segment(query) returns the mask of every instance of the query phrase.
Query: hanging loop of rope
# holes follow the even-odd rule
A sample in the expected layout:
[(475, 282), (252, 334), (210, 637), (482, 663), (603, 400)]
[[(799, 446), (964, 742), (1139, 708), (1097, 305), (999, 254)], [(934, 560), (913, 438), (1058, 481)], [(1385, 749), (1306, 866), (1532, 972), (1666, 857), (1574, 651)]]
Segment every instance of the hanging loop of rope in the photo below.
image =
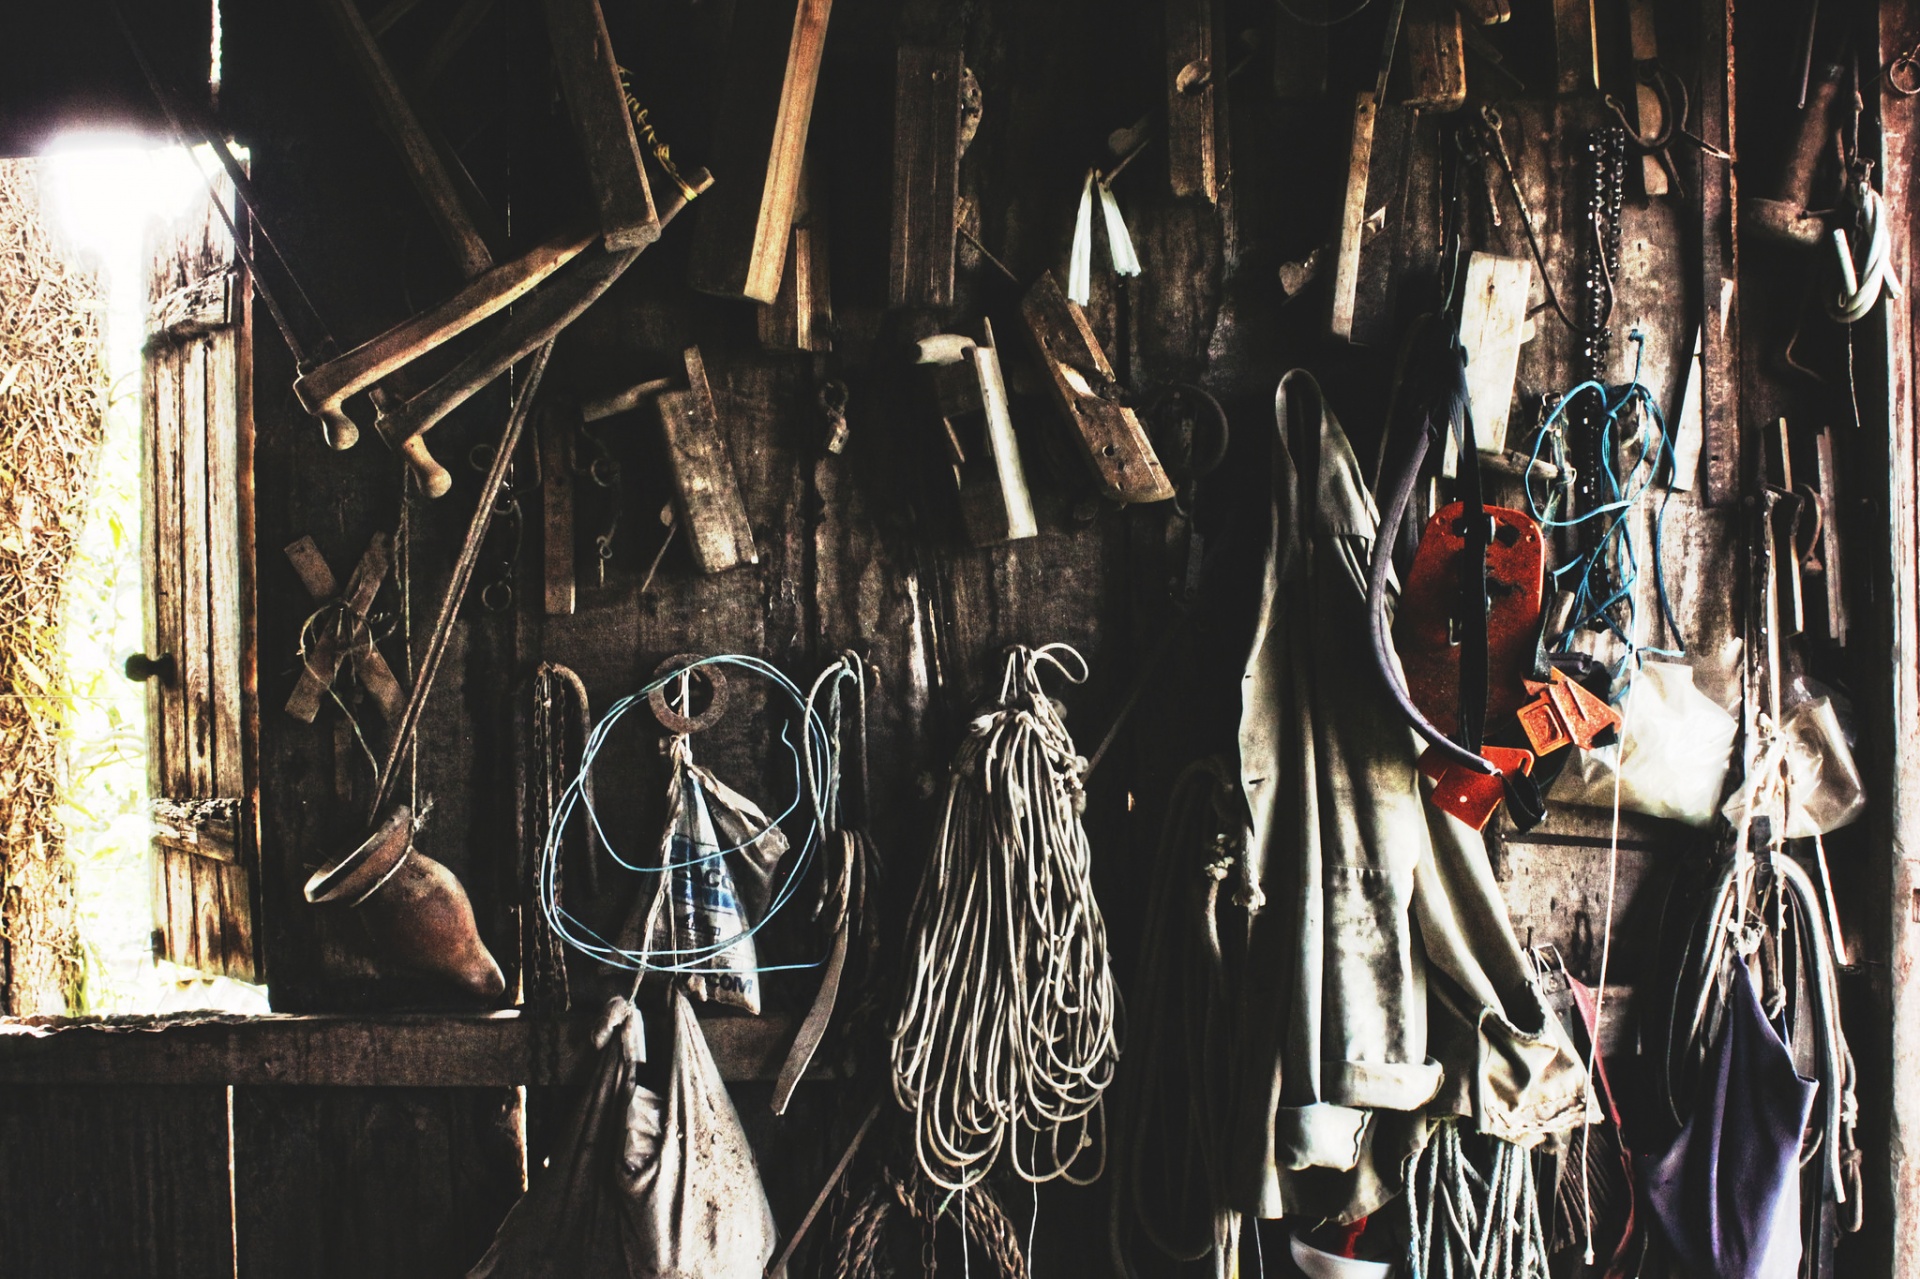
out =
[[(1102, 1098), (1119, 1056), (1119, 998), (1110, 968), (1103, 921), (1092, 891), (1090, 850), (1081, 819), (1086, 768), (1041, 680), (1047, 668), (1076, 684), (1088, 678), (1085, 658), (1066, 644), (1010, 650), (997, 701), (973, 720), (953, 762), (940, 834), (923, 873), (910, 919), (904, 997), (891, 1040), (892, 1085), (897, 1102), (914, 1117), (915, 1149), (922, 1170), (935, 1184), (954, 1191), (978, 1183), (1006, 1150), (1018, 1175), (1035, 1183), (1059, 1177), (1083, 1185), (1099, 1177), (1106, 1156)], [(1097, 1167), (1078, 1172), (1084, 1151), (1098, 1146)]]

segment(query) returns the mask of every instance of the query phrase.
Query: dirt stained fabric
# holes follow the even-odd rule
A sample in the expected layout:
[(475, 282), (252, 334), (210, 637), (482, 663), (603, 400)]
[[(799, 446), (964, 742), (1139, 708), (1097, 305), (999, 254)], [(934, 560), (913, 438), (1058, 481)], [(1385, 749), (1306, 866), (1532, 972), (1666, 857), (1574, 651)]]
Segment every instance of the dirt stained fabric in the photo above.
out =
[(1241, 1008), (1231, 1175), (1237, 1206), (1263, 1217), (1345, 1222), (1370, 1214), (1399, 1192), (1402, 1161), (1422, 1147), (1433, 1116), (1470, 1115), (1482, 1131), (1529, 1147), (1580, 1122), (1587, 1106), (1584, 1067), (1534, 985), (1477, 832), (1425, 802), (1416, 765), (1420, 746), (1373, 666), (1366, 612), (1367, 570), (1380, 520), (1348, 441), (1311, 375), (1296, 369), (1276, 391), (1272, 522), (1260, 609), (1242, 687), (1239, 766), (1250, 819), (1247, 861), (1264, 899), (1252, 917)]

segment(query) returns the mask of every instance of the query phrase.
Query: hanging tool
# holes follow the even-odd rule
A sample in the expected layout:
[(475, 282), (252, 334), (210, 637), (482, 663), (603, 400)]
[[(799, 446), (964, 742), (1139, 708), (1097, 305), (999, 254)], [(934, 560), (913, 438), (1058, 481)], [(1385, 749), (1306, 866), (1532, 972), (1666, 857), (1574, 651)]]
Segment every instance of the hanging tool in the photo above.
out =
[(925, 368), (941, 420), (947, 456), (959, 496), (963, 523), (974, 545), (990, 545), (1038, 536), (1037, 521), (1011, 416), (991, 321), (987, 319), (983, 343), (959, 334), (939, 334), (919, 341), (916, 362)]
[(375, 533), (343, 590), (311, 537), (302, 537), (285, 548), (286, 555), (318, 609), (302, 628), (301, 648), (302, 674), (285, 707), (288, 714), (304, 722), (312, 723), (342, 664), (350, 660), (356, 676), (390, 724), (400, 718), (405, 694), (373, 639), (368, 613), (390, 566), (390, 546), (386, 533)]
[(1217, 152), (1218, 107), (1213, 72), (1215, 37), (1215, 0), (1164, 0), (1166, 133), (1169, 182), (1175, 198), (1199, 196), (1209, 203), (1217, 202), (1223, 166)]
[(1071, 428), (1076, 445), (1090, 467), (1103, 495), (1124, 503), (1151, 503), (1172, 497), (1175, 493), (1133, 408), (1125, 403), (1111, 366), (1096, 339), (1082, 309), (1065, 295), (1052, 273), (1043, 271), (1020, 305), (1025, 330), (1048, 377), (1054, 401)]
[(553, 349), (551, 339), (535, 351), (517, 391), (477, 499), (475, 509), (418, 668), (414, 684), (389, 746), (369, 813), (369, 822), (379, 819), (397, 783), (402, 758), (413, 742), (422, 710), (451, 637), (456, 617), (464, 600), (506, 476)]
[[(1353, 109), (1350, 155), (1336, 259), (1330, 325), (1334, 337), (1355, 342), (1358, 300), (1361, 284), (1361, 251), (1366, 238), (1365, 227), (1372, 206), (1389, 202), (1380, 195), (1392, 188), (1404, 189), (1403, 153), (1408, 123), (1405, 110), (1385, 106), (1389, 81), (1407, 0), (1391, 0), (1374, 87), (1357, 95)], [(1384, 316), (1378, 323), (1391, 324), (1391, 316)]]
[(779, 291), (772, 303), (758, 306), (757, 322), (759, 341), (764, 348), (822, 354), (833, 349), (833, 319), (829, 247), (830, 237), (825, 183), (818, 165), (810, 159), (804, 167), (788, 253)]
[[(591, 249), (583, 253), (527, 299), (507, 320), (438, 380), (404, 402), (380, 410), (375, 421), (381, 433), (413, 466), (429, 496), (443, 496), (451, 486), (451, 478), (425, 450), (425, 433), (520, 360), (554, 339), (606, 292), (644, 251), (644, 247), (623, 250)], [(675, 194), (659, 211), (663, 228), (686, 206), (685, 197)], [(712, 182), (703, 169), (692, 177), (700, 190)]]
[(1824, 217), (1810, 210), (1816, 205), (1814, 185), (1822, 157), (1830, 147), (1834, 131), (1833, 114), (1840, 92), (1844, 70), (1836, 60), (1823, 63), (1808, 94), (1787, 153), (1772, 188), (1764, 195), (1742, 196), (1741, 215), (1760, 234), (1788, 245), (1818, 246), (1826, 232)]

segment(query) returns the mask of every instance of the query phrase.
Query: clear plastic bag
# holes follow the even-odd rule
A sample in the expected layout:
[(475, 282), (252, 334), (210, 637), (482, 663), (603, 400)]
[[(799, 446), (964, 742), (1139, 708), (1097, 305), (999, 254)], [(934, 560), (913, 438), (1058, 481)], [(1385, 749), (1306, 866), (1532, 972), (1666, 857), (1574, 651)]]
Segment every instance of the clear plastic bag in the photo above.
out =
[(1625, 721), (1624, 743), (1578, 753), (1566, 766), (1550, 796), (1558, 802), (1610, 808), (1615, 800), (1615, 773), (1618, 768), (1618, 793), (1621, 809), (1676, 820), (1698, 827), (1710, 824), (1718, 811), (1738, 729), (1738, 721), (1694, 684), (1692, 668), (1682, 663), (1646, 662), (1640, 667), (1617, 702)]
[(1787, 774), (1785, 837), (1807, 838), (1832, 832), (1855, 821), (1867, 805), (1860, 774), (1832, 699), (1823, 695), (1798, 703), (1782, 717), (1783, 751)]

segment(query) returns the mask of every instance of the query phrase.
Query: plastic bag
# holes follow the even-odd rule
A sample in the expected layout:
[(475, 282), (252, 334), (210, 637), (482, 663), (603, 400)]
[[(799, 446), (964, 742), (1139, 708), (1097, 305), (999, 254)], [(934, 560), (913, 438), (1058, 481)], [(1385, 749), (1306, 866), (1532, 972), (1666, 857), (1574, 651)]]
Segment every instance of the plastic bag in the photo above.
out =
[(1696, 827), (1708, 825), (1717, 813), (1738, 729), (1735, 718), (1694, 686), (1692, 668), (1682, 663), (1645, 662), (1634, 675), (1619, 706), (1625, 719), (1624, 747), (1615, 744), (1579, 753), (1568, 762), (1551, 794), (1554, 801), (1609, 809), (1615, 800), (1615, 770), (1619, 768), (1618, 793), (1622, 810), (1677, 820)]
[(757, 949), (751, 930), (765, 917), (771, 894), (773, 872), (789, 847), (784, 835), (759, 807), (692, 762), (684, 736), (674, 742), (674, 772), (663, 844), (663, 864), (671, 867), (666, 898), (655, 904), (649, 944), (661, 967), (689, 966), (685, 985), (692, 997), (723, 1003), (757, 1015), (762, 1008)]
[(548, 1171), (514, 1207), (468, 1279), (760, 1279), (777, 1243), (775, 1226), (755, 1162), (688, 998), (675, 988), (672, 1067), (665, 1097), (639, 1083), (636, 1068), (646, 1058), (641, 1016), (626, 1000), (613, 999), (594, 1039), (603, 1052), (596, 1077)]
[(1807, 838), (1828, 833), (1856, 821), (1866, 804), (1862, 780), (1831, 698), (1821, 696), (1799, 703), (1783, 716), (1782, 730), (1787, 779), (1787, 813), (1784, 833), (1787, 838)]

